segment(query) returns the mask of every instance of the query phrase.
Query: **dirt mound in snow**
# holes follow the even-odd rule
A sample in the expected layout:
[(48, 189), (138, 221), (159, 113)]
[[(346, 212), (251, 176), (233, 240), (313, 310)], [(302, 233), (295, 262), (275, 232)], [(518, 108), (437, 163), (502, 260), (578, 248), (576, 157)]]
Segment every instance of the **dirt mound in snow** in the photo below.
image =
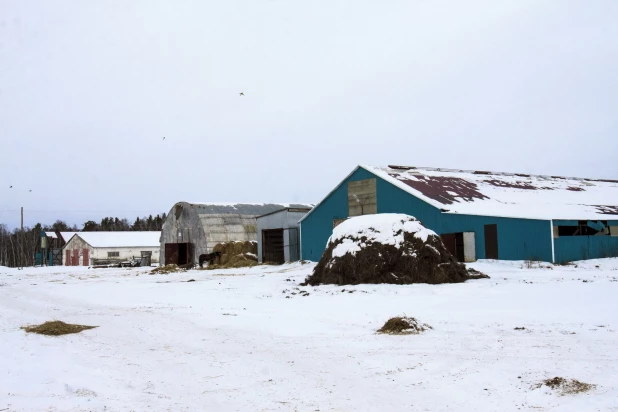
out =
[(72, 324), (68, 324), (61, 321), (49, 321), (40, 325), (36, 325), (32, 326), (22, 327), (22, 329), (29, 333), (33, 333), (51, 336), (58, 336), (67, 334), (78, 333), (84, 330), (92, 329), (98, 326), (91, 326)]
[(488, 277), (478, 272), (472, 274), (445, 248), (439, 236), (423, 226), (413, 217), (401, 214), (378, 214), (355, 217), (347, 220), (335, 228), (323, 256), (311, 275), (305, 281), (305, 285), (334, 284), (340, 285), (355, 284), (374, 284), (381, 283), (400, 284), (423, 283), (435, 284), (463, 282), (467, 280)]
[(148, 273), (152, 275), (155, 274), (166, 274), (179, 272), (183, 272), (188, 268), (184, 267), (188, 265), (185, 265), (179, 266), (175, 264), (170, 264), (163, 266), (153, 269)]
[(537, 389), (538, 388), (544, 385), (554, 390), (559, 391), (561, 395), (569, 395), (581, 393), (586, 392), (596, 387), (596, 385), (581, 382), (575, 379), (567, 379), (560, 377), (555, 377), (553, 378), (544, 380), (543, 382), (537, 385)]
[(415, 318), (407, 317), (395, 317), (388, 320), (377, 332), (384, 334), (418, 334), (427, 330), (428, 329), (433, 329), (430, 325), (426, 324), (422, 324), (418, 322)]
[(214, 264), (205, 266), (205, 269), (235, 268), (257, 266), (257, 242), (253, 241), (236, 241), (217, 244), (213, 249), (213, 252), (219, 252), (220, 256), (216, 258)]

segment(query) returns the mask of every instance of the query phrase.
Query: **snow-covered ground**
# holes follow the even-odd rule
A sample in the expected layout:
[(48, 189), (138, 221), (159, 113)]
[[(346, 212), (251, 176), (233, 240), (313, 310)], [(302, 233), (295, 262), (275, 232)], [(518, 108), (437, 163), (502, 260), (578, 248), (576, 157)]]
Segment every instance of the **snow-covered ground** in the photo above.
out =
[[(549, 411), (618, 411), (618, 259), (607, 259), (554, 268), (526, 268), (522, 262), (479, 262), (471, 266), (488, 274), (492, 278), (447, 285), (388, 285), (299, 287), (314, 265), (299, 264), (149, 276), (147, 269), (27, 268), (22, 271), (0, 267), (0, 410), (15, 411), (335, 411)], [(19, 327), (54, 319), (100, 327), (77, 334), (55, 337), (27, 334)], [(406, 314), (435, 328), (421, 335), (394, 336), (374, 334), (389, 317)], [(556, 375), (598, 385), (588, 393), (561, 396), (545, 387), (535, 388), (538, 382)]]

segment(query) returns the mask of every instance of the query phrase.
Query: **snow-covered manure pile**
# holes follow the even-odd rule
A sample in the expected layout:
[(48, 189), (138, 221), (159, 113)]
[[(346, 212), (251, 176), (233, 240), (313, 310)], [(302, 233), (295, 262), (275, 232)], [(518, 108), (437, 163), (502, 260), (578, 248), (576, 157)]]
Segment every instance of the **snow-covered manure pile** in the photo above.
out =
[(445, 248), (439, 236), (422, 225), (414, 217), (402, 214), (377, 214), (360, 216), (348, 219), (335, 228), (322, 257), (312, 274), (308, 276), (305, 283), (309, 285), (330, 284), (344, 285), (348, 284), (377, 283), (407, 284), (416, 283), (428, 283), (432, 284), (461, 282), (472, 278), (487, 277), (483, 275), (470, 275), (464, 265), (458, 262)]

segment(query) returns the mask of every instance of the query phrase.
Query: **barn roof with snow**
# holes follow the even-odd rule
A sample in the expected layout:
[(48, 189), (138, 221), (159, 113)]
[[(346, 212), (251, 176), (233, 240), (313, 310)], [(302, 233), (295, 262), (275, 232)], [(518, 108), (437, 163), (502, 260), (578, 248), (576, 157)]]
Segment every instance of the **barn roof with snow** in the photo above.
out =
[(403, 166), (393, 166), (381, 167), (360, 165), (357, 169), (362, 168), (439, 209), (445, 213), (536, 219), (554, 219), (605, 220), (618, 218), (618, 180), (596, 179), (511, 173)]
[(95, 232), (80, 232), (75, 234), (80, 238), (94, 248), (110, 248), (133, 247), (159, 247), (161, 231), (108, 231), (110, 232), (99, 231)]
[(577, 219), (606, 220), (611, 215), (618, 216), (618, 180), (592, 179), (583, 178), (476, 171), (389, 166), (383, 167), (361, 166), (398, 187), (449, 213), (541, 219)]

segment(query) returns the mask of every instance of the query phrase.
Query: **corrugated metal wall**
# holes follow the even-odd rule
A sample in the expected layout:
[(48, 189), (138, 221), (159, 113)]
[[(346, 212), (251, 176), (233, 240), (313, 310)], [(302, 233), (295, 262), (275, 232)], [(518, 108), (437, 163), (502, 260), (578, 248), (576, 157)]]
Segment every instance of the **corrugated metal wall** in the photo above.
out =
[(307, 212), (290, 211), (286, 209), (279, 212), (257, 218), (258, 262), (262, 262), (263, 247), (261, 234), (263, 230), (272, 229), (284, 229), (284, 257), (286, 262), (291, 262), (300, 260), (300, 251), (298, 227), (298, 222)]
[[(438, 209), (377, 177), (377, 191), (378, 213), (403, 213), (414, 216), (426, 226), (439, 234), (465, 232), (475, 232), (476, 254), (478, 259), (485, 259), (485, 248), (484, 225), (495, 223), (498, 227), (498, 252), (500, 260), (523, 260), (530, 259), (548, 261), (552, 261), (551, 221), (463, 215), (441, 213)], [(347, 182), (371, 178), (376, 176), (363, 169), (358, 169), (308, 216), (301, 224), (301, 237), (302, 259), (319, 261), (333, 228), (333, 220), (348, 217), (348, 209)]]
[(618, 237), (606, 236), (569, 236), (554, 238), (555, 252), (555, 263), (563, 263), (580, 260), (613, 257), (618, 257)]
[[(554, 237), (555, 263), (563, 263), (580, 260), (613, 257), (618, 257), (618, 236), (612, 236), (612, 230), (609, 231), (610, 235), (576, 236), (558, 236), (558, 229)], [(578, 220), (556, 220), (553, 222), (555, 230), (559, 226), (578, 226)], [(618, 220), (608, 220), (607, 222), (610, 229), (614, 227), (618, 227)]]

